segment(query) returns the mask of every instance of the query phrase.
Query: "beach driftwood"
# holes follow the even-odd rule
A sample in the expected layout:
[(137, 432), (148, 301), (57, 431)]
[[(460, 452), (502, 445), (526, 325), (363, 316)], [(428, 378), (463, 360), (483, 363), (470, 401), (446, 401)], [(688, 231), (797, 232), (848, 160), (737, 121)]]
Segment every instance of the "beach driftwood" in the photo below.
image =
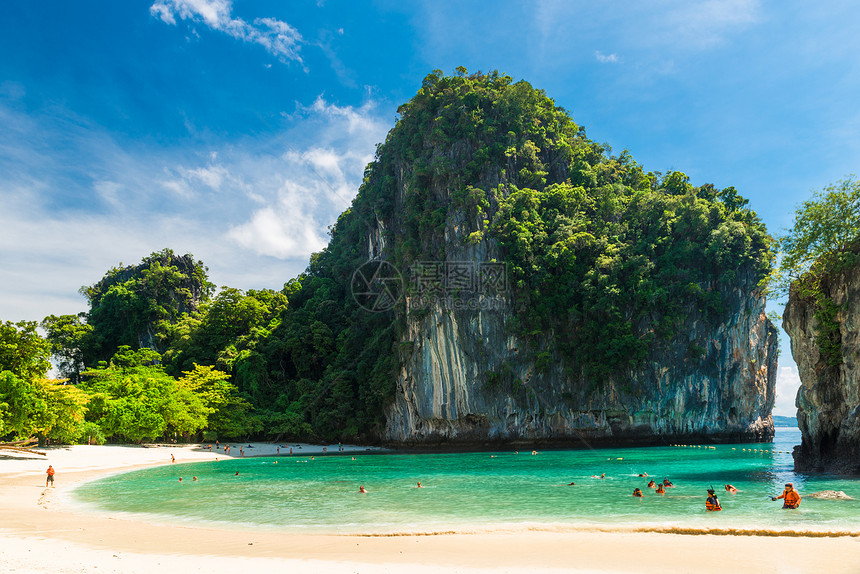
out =
[(822, 491), (816, 492), (808, 495), (808, 497), (817, 499), (834, 500), (855, 500), (842, 491), (828, 490), (824, 490)]
[(33, 450), (32, 447), (37, 445), (38, 441), (35, 439), (27, 439), (23, 440), (0, 443), (0, 451), (7, 451), (28, 454), (36, 454), (46, 456), (47, 453)]

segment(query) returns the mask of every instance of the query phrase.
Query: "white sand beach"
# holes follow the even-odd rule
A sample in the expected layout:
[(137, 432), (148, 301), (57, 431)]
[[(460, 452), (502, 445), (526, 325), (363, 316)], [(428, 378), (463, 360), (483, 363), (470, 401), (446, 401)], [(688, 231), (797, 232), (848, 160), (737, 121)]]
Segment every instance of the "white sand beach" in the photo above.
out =
[[(857, 574), (860, 570), (860, 537), (835, 538), (666, 534), (662, 533), (579, 531), (574, 532), (510, 531), (402, 536), (308, 535), (152, 524), (123, 515), (86, 513), (70, 503), (65, 493), (75, 484), (118, 472), (171, 463), (171, 453), (178, 463), (223, 458), (225, 454), (207, 451), (196, 446), (80, 446), (40, 449), (46, 456), (0, 454), (0, 566), (3, 572), (30, 573), (142, 573), (146, 572), (231, 573), (267, 571), (331, 573), (457, 572), (461, 573), (588, 572), (617, 573), (724, 573), (728, 572)], [(275, 444), (253, 443), (253, 455), (275, 454)], [(56, 470), (55, 487), (45, 488), (45, 470), (50, 463)], [(301, 454), (322, 454), (323, 446), (301, 445)], [(365, 448), (344, 445), (345, 451), (364, 452)], [(337, 452), (335, 444), (327, 452)]]

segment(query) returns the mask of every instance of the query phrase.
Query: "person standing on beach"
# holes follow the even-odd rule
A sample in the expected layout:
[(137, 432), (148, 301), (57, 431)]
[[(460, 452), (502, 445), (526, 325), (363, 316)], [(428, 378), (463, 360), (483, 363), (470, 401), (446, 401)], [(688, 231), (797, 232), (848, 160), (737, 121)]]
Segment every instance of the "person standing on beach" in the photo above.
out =
[(50, 486), (54, 487), (54, 479), (55, 471), (52, 466), (53, 465), (49, 465), (46, 472), (47, 476), (46, 477), (46, 489), (50, 484)]

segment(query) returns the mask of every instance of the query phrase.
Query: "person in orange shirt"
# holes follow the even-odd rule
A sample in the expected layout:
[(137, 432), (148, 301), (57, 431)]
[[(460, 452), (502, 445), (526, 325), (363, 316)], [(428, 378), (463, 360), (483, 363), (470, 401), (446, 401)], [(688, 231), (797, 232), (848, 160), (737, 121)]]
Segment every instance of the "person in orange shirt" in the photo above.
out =
[(46, 472), (47, 475), (46, 480), (46, 487), (50, 486), (49, 485), (53, 487), (55, 471), (52, 466), (50, 464)]
[(799, 506), (801, 499), (800, 495), (793, 489), (793, 483), (786, 483), (784, 491), (779, 497), (772, 497), (772, 500), (784, 499), (783, 509), (795, 509)]

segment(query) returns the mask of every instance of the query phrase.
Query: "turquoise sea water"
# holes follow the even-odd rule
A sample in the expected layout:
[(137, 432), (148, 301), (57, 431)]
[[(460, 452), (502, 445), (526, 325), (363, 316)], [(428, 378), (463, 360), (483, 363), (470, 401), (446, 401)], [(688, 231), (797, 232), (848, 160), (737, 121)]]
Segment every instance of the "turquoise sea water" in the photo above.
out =
[[(306, 532), (393, 533), (535, 528), (556, 529), (591, 527), (628, 529), (654, 526), (699, 529), (739, 528), (765, 530), (860, 531), (860, 501), (817, 500), (805, 496), (798, 510), (785, 510), (769, 496), (781, 494), (784, 482), (793, 482), (803, 496), (824, 489), (841, 491), (860, 500), (860, 480), (793, 473), (790, 450), (801, 438), (797, 429), (777, 429), (776, 442), (708, 447), (655, 447), (562, 451), (437, 454), (363, 454), (308, 457), (248, 458), (164, 466), (112, 476), (80, 486), (75, 492), (76, 500), (96, 509), (140, 514), (153, 521), (206, 523), (232, 527), (263, 528)], [(637, 474), (646, 472), (658, 482), (667, 476), (676, 486), (657, 496)], [(705, 513), (706, 491), (710, 484), (716, 489), (724, 509), (718, 513)], [(733, 495), (724, 491), (723, 484), (733, 484), (741, 491)], [(634, 487), (642, 488), (644, 499), (631, 497)], [(605, 472), (606, 479), (590, 478)], [(362, 484), (368, 494), (357, 492)]]

